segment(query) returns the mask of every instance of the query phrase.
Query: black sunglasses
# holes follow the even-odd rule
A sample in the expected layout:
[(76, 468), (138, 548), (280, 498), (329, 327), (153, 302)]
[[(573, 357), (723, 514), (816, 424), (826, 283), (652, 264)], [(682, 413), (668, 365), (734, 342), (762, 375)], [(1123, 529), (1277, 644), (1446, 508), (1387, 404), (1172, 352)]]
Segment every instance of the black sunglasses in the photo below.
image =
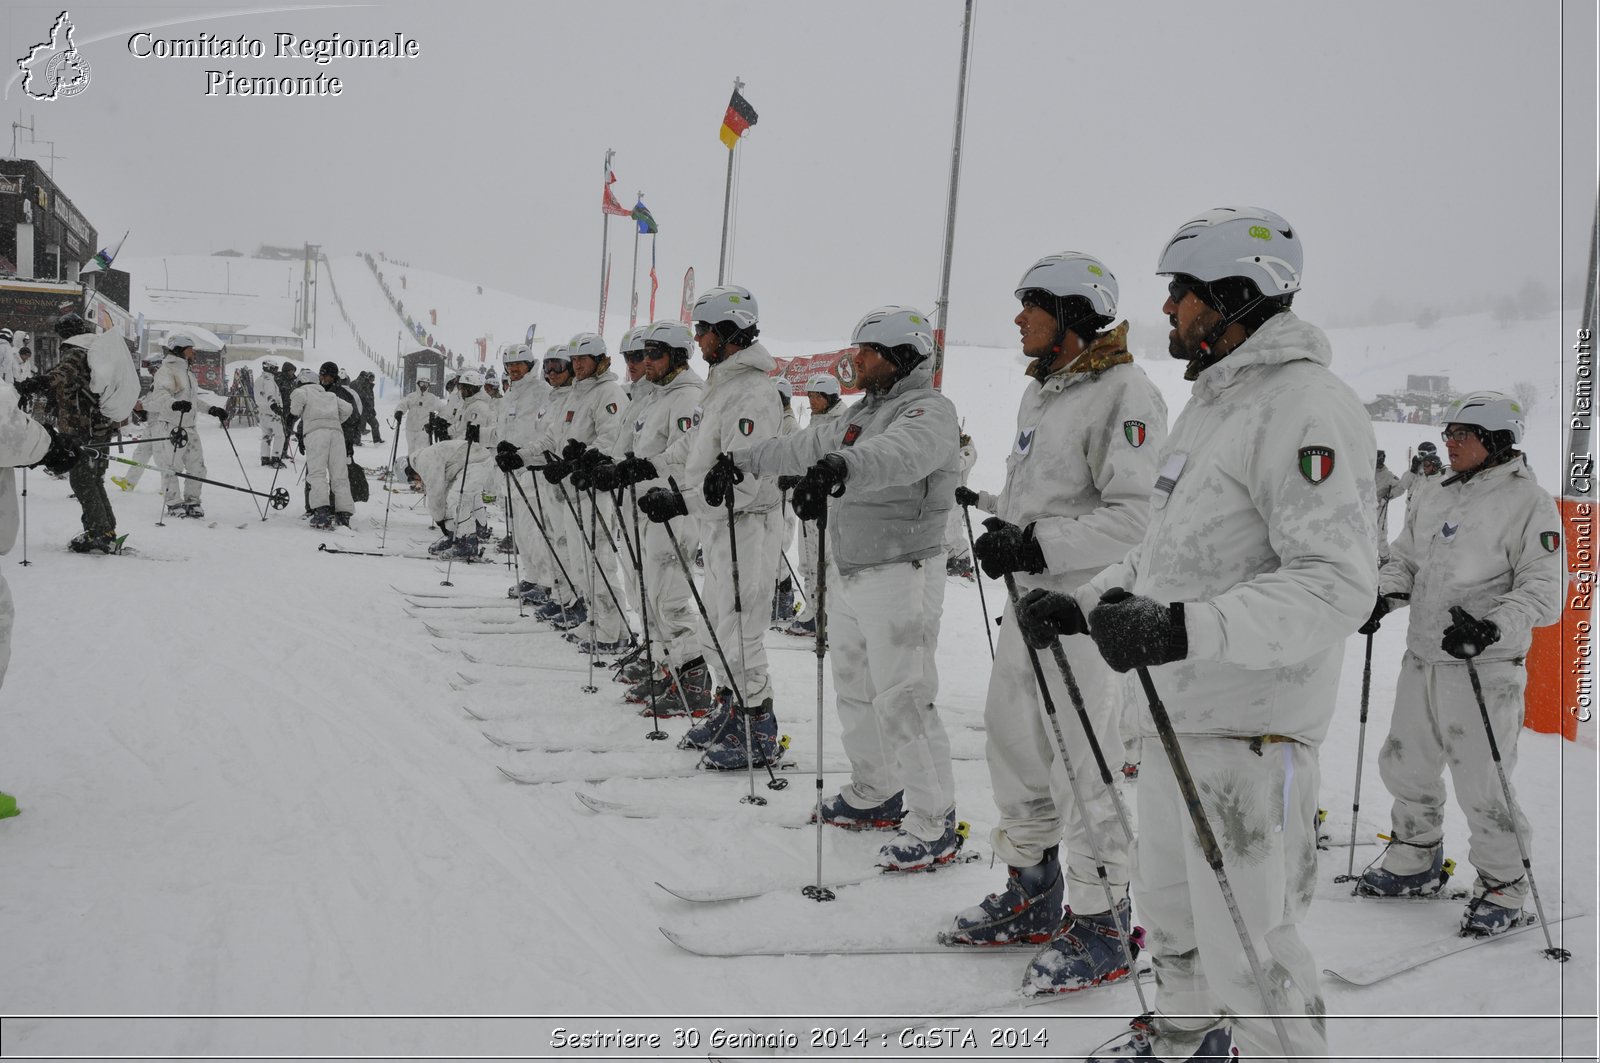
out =
[(643, 362), (647, 356), (644, 352), (627, 352), (623, 354), (626, 361), (631, 364), (635, 364)]
[(1168, 292), (1171, 302), (1176, 305), (1182, 302), (1186, 294), (1192, 292), (1196, 294), (1197, 298), (1204, 298), (1200, 295), (1201, 283), (1190, 279), (1181, 279), (1175, 278), (1168, 283)]
[(711, 331), (713, 327), (710, 323), (704, 322), (695, 322), (694, 327), (694, 336), (697, 338)]

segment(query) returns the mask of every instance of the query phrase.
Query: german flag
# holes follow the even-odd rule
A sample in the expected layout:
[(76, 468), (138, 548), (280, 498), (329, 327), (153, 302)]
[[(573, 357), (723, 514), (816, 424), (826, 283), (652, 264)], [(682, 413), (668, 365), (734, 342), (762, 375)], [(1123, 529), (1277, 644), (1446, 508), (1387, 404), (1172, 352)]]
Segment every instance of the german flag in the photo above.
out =
[(731, 152), (745, 131), (757, 123), (757, 113), (737, 89), (733, 93), (719, 132), (720, 139)]

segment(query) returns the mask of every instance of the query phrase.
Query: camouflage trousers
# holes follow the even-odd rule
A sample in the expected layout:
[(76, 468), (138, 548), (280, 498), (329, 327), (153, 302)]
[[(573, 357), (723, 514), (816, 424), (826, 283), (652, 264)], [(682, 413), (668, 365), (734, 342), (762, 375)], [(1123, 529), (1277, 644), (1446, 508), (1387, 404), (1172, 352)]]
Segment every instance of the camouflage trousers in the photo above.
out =
[(1255, 753), (1247, 739), (1186, 734), (1177, 736), (1221, 852), (1224, 869), (1273, 998), (1263, 1001), (1214, 871), (1206, 861), (1165, 752), (1152, 740), (1139, 777), (1139, 818), (1132, 887), (1137, 919), (1146, 926), (1156, 982), (1154, 1051), (1159, 1058), (1188, 1058), (1211, 1027), (1230, 1024), (1243, 1057), (1253, 1061), (1284, 1058), (1268, 1011), (1282, 1015), (1294, 1059), (1326, 1058), (1325, 1006), (1318, 987), (1318, 965), (1297, 932), (1312, 899), (1317, 869), (1315, 822), (1320, 775), (1316, 749), (1294, 742), (1266, 743)]
[(106, 451), (86, 451), (68, 475), (70, 486), (82, 509), (82, 526), (85, 532), (96, 535), (115, 531), (116, 519), (104, 486), (104, 478), (109, 465)]

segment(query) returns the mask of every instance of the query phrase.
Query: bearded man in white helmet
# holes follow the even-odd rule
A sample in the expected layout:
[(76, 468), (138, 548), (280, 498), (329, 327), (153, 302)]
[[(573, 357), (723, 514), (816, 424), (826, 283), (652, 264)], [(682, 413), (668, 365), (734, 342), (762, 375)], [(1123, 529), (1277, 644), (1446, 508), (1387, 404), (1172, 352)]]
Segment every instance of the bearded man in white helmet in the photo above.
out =
[[(1137, 544), (1148, 521), (1150, 486), (1156, 478), (1157, 453), (1166, 436), (1166, 405), (1127, 349), (1127, 322), (1117, 325), (1118, 280), (1100, 259), (1079, 251), (1046, 256), (1028, 269), (1015, 287), (1022, 352), (1031, 359), (1002, 492), (954, 490), (957, 501), (994, 513), (974, 547), (975, 559), (989, 579), (1012, 578), (1018, 594), (1074, 591)], [(1073, 991), (1128, 977), (1125, 946), (1132, 931), (1128, 888), (1131, 846), (1060, 671), (1049, 653), (1038, 654), (1082, 802), (1071, 787), (1013, 606), (998, 631), (985, 708), (986, 756), (1000, 819), (991, 841), (1009, 868), (1004, 890), (955, 916), (948, 939), (959, 946), (1048, 941), (1025, 974), (1025, 990), (1037, 994)], [(1101, 750), (1120, 764), (1121, 693), (1116, 678), (1086, 639), (1062, 643)]]
[(1525, 709), (1526, 659), (1533, 629), (1558, 620), (1566, 582), (1566, 559), (1561, 549), (1561, 518), (1552, 496), (1538, 485), (1518, 447), (1525, 431), (1525, 413), (1509, 395), (1482, 390), (1460, 398), (1446, 411), (1444, 436), (1451, 474), (1419, 495), (1381, 573), (1378, 598), (1363, 633), (1375, 632), (1386, 612), (1409, 603), (1410, 615), (1390, 730), (1379, 756), (1380, 777), (1395, 799), (1391, 814), (1391, 843), (1380, 861), (1363, 873), (1356, 892), (1373, 898), (1437, 894), (1448, 878), (1443, 853), (1446, 766), (1470, 829), (1469, 859), (1477, 874), (1461, 924), (1462, 935), (1489, 937), (1517, 926), (1528, 887), (1518, 836), (1531, 852), (1528, 821), (1500, 784), (1466, 662), (1473, 661), (1507, 778), (1512, 774)]
[[(1333, 716), (1345, 642), (1370, 612), (1377, 585), (1374, 514), (1376, 446), (1369, 416), (1354, 392), (1328, 369), (1333, 355), (1325, 335), (1288, 309), (1301, 281), (1303, 246), (1289, 222), (1271, 211), (1241, 207), (1210, 210), (1182, 224), (1161, 253), (1157, 273), (1168, 277), (1169, 353), (1187, 362), (1194, 389), (1162, 449), (1148, 526), (1138, 547), (1069, 596), (1045, 593), (1019, 611), (1024, 631), (1089, 635), (1116, 672), (1140, 671), (1123, 696), (1146, 699), (1138, 719), (1149, 750), (1157, 733), (1144, 682), (1159, 696), (1193, 782), (1187, 793), (1168, 755), (1146, 755), (1139, 777), (1139, 825), (1132, 889), (1158, 978), (1154, 1014), (1137, 1019), (1122, 1042), (1094, 1054), (1094, 1061), (1152, 1056), (1169, 1060), (1225, 1058), (1321, 1058), (1329, 1054), (1317, 963), (1298, 933), (1317, 879), (1318, 749)], [(1203, 851), (1197, 821), (1202, 813), (1218, 849)]]

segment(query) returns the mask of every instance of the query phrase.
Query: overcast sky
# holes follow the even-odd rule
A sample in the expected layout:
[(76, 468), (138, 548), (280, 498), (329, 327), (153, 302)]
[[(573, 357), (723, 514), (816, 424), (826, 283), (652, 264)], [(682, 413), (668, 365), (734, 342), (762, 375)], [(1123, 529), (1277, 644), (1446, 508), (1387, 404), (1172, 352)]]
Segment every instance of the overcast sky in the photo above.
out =
[[(108, 243), (131, 227), (126, 254), (142, 256), (314, 241), (333, 251), (372, 250), (551, 303), (587, 307), (599, 297), (603, 153), (615, 148), (616, 194), (629, 206), (640, 189), (659, 222), (660, 315), (674, 313), (685, 267), (694, 266), (700, 290), (715, 284), (726, 158), (716, 133), (736, 74), (760, 119), (742, 146), (731, 279), (754, 290), (769, 334), (822, 339), (843, 335), (867, 308), (892, 301), (932, 310), (938, 287), (962, 19), (961, 2), (461, 2), (353, 6), (101, 3), (69, 7), (93, 82), (75, 98), (34, 104), (11, 78), (5, 97), (7, 122), (31, 120), (59, 155), (54, 175)], [(1554, 0), (1376, 0), (1372, 2), (977, 0), (951, 304), (952, 339), (1011, 342), (1015, 281), (1037, 256), (1071, 248), (1099, 254), (1122, 280), (1124, 315), (1158, 317), (1162, 288), (1152, 272), (1164, 241), (1184, 218), (1216, 205), (1246, 203), (1277, 209), (1300, 230), (1307, 252), (1301, 312), (1328, 324), (1361, 319), (1377, 304), (1454, 306), (1538, 281), (1552, 296), (1581, 277), (1595, 198), (1595, 5)], [(403, 33), (419, 42), (418, 59), (271, 59), (275, 33), (326, 34), (369, 37)], [(333, 75), (345, 85), (339, 98), (207, 98), (208, 69), (249, 77)], [(265, 41), (268, 59), (134, 58), (127, 38), (141, 29), (163, 39), (245, 35)], [(9, 0), (0, 16), (10, 62), (46, 36), (61, 6)], [(612, 219), (611, 337), (626, 323), (632, 222)], [(22, 130), (18, 155), (49, 155)]]

